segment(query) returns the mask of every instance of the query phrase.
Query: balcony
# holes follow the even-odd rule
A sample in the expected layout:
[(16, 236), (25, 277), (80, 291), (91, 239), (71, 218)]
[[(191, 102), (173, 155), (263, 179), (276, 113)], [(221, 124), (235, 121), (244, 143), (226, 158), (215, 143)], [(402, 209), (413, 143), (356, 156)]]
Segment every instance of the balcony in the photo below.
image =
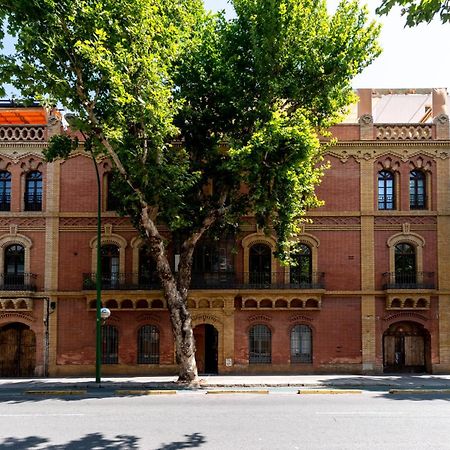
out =
[(400, 274), (393, 272), (387, 272), (382, 274), (383, 280), (383, 290), (392, 289), (412, 289), (416, 290), (421, 289), (435, 289), (435, 272), (417, 272), (413, 274)]
[[(101, 286), (102, 290), (157, 290), (162, 289), (156, 273), (146, 276), (140, 276), (136, 273), (118, 273), (116, 274), (102, 275), (102, 281)], [(96, 290), (96, 273), (83, 273), (83, 290)]]
[[(243, 272), (239, 273), (218, 271), (220, 272), (212, 272), (192, 273), (191, 289), (209, 289), (213, 290), (228, 289), (294, 289), (307, 290), (324, 289), (324, 272), (314, 272), (309, 276), (292, 273), (290, 277), (284, 272)], [(135, 273), (120, 273), (107, 276), (102, 276), (102, 290), (160, 290), (161, 286), (156, 273), (151, 274), (145, 277), (139, 275)], [(83, 290), (95, 290), (96, 286), (96, 273), (85, 273), (83, 276)]]
[(36, 291), (36, 283), (37, 275), (32, 273), (24, 273), (22, 274), (0, 274), (0, 291)]

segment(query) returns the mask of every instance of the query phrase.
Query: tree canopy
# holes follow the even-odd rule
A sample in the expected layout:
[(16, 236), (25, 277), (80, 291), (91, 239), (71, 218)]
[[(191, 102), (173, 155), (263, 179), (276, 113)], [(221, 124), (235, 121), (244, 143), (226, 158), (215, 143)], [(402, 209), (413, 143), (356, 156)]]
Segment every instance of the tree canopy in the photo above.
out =
[(377, 13), (381, 15), (388, 14), (393, 7), (397, 6), (401, 6), (401, 14), (406, 17), (406, 25), (411, 27), (423, 22), (429, 23), (437, 14), (443, 23), (450, 21), (450, 4), (448, 0), (443, 1), (441, 0), (383, 0), (382, 4), (377, 9)]
[[(356, 0), (342, 1), (333, 16), (328, 13), (325, 0), (232, 0), (237, 16), (229, 21), (223, 16), (206, 13), (200, 0), (0, 0), (0, 18), (16, 41), (16, 53), (0, 57), (0, 82), (10, 82), (27, 97), (62, 106), (74, 114), (73, 128), (84, 133), (88, 144), (97, 154), (107, 156), (115, 166), (117, 175), (115, 185), (122, 207), (149, 242), (168, 303), (175, 335), (182, 336), (177, 344), (177, 362), (183, 352), (192, 358), (193, 348), (181, 339), (192, 335), (186, 303), (195, 244), (208, 232), (220, 233), (223, 226), (235, 228), (253, 214), (259, 225), (277, 236), (279, 258), (287, 258), (302, 215), (318, 203), (314, 189), (320, 179), (322, 146), (318, 136), (339, 119), (354, 98), (350, 81), (380, 54), (377, 43), (378, 25), (368, 22), (366, 8), (360, 8)], [(163, 224), (173, 233), (182, 236), (179, 271), (174, 272), (167, 255), (168, 240), (160, 235), (158, 224)], [(46, 152), (47, 158), (66, 157), (77, 145), (70, 136), (56, 136)]]

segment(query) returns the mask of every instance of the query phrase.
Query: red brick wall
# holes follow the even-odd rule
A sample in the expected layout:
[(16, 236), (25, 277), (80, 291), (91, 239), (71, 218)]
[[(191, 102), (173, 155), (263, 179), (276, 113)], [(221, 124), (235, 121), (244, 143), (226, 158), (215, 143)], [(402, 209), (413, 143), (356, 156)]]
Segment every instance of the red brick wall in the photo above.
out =
[(319, 199), (325, 201), (325, 205), (313, 211), (340, 211), (358, 211), (360, 208), (360, 165), (352, 157), (344, 163), (334, 156), (326, 155), (324, 160), (330, 162), (330, 168), (326, 170), (321, 183), (316, 190)]

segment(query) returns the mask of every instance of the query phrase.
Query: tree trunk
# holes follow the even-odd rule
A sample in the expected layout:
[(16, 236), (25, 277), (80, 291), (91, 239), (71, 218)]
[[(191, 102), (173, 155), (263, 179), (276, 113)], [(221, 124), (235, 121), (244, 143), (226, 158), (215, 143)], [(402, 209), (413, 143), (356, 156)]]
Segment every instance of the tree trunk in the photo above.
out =
[(165, 293), (170, 315), (175, 345), (176, 359), (179, 369), (179, 382), (194, 383), (198, 381), (198, 374), (195, 356), (195, 343), (190, 312), (188, 311), (186, 303), (181, 297), (180, 293), (176, 290), (170, 290)]
[[(192, 326), (192, 319), (187, 307), (187, 291), (183, 294), (178, 286), (168, 260), (163, 238), (159, 233), (153, 221), (148, 215), (148, 211), (144, 207), (142, 215), (142, 221), (147, 234), (152, 255), (155, 259), (158, 273), (167, 303), (172, 327), (172, 331), (174, 339), (176, 360), (179, 370), (179, 382), (194, 384), (198, 382), (198, 374), (195, 356), (195, 344)], [(182, 278), (181, 286), (187, 286), (190, 284), (189, 273)]]

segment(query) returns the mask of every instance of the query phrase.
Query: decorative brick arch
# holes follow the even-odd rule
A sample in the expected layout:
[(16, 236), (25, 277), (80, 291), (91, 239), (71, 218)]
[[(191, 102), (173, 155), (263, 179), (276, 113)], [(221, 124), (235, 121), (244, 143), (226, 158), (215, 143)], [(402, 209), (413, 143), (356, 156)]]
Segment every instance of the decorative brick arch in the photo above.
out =
[(276, 259), (274, 255), (274, 252), (276, 248), (276, 240), (272, 237), (259, 232), (245, 236), (242, 240), (241, 243), (244, 253), (244, 262), (243, 260), (244, 273), (249, 273), (249, 253), (251, 245), (260, 244), (264, 244), (269, 246), (271, 250), (271, 263), (272, 271), (273, 273), (276, 266)]
[(423, 247), (425, 246), (425, 242), (424, 238), (417, 234), (410, 231), (410, 226), (407, 222), (403, 226), (403, 231), (390, 237), (387, 241), (387, 245), (389, 248), (389, 272), (395, 272), (395, 246), (400, 243), (406, 243), (411, 245), (415, 248), (416, 258), (416, 268), (417, 272), (423, 272)]
[(30, 252), (32, 245), (32, 241), (27, 237), (23, 235), (16, 233), (17, 228), (15, 225), (11, 225), (9, 234), (3, 235), (0, 239), (0, 273), (4, 273), (4, 256), (5, 250), (8, 246), (17, 244), (24, 247), (24, 273), (30, 273), (31, 260), (30, 256)]
[[(119, 250), (119, 269), (120, 273), (125, 273), (125, 250), (127, 246), (127, 242), (126, 239), (119, 235), (111, 233), (111, 225), (105, 225), (105, 229), (106, 233), (101, 235), (101, 246), (110, 244), (118, 246)], [(92, 273), (96, 272), (97, 258), (97, 237), (95, 236), (90, 240), (89, 245), (92, 250), (92, 257), (91, 261)]]
[[(311, 250), (311, 270), (314, 274), (318, 272), (318, 249), (320, 242), (315, 236), (305, 233), (301, 233), (295, 238), (294, 242), (298, 244), (304, 244), (308, 246)], [(285, 282), (289, 284), (290, 276), (290, 266), (288, 265), (285, 269)]]

